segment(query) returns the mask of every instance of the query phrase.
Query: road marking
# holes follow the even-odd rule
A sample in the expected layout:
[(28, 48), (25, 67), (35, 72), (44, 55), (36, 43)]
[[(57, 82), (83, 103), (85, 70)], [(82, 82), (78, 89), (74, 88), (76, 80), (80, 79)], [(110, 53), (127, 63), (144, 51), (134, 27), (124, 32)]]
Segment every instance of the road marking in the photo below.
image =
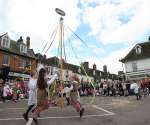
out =
[(29, 118), (28, 123), (27, 121), (26, 125), (31, 125), (33, 120), (33, 118)]
[[(81, 118), (79, 116), (66, 116), (62, 117), (45, 117), (37, 118), (42, 120), (45, 119), (64, 119), (77, 118)], [(84, 115), (82, 118), (97, 117), (106, 116), (110, 116), (114, 114), (101, 114), (99, 115)], [(12, 121), (17, 120), (23, 120), (23, 118), (3, 118), (5, 119), (0, 119), (0, 121), (9, 121), (14, 120)], [(34, 119), (30, 118), (31, 121)]]
[(26, 108), (24, 107), (25, 108), (5, 108), (7, 111), (7, 109), (10, 110), (20, 110), (21, 109), (21, 110)]
[[(92, 105), (92, 107), (101, 111), (107, 112), (106, 113), (97, 115), (84, 115), (83, 118), (94, 117), (109, 116), (114, 115), (116, 114), (107, 110), (97, 106), (98, 105)], [(42, 117), (37, 119), (66, 119), (75, 118), (79, 118), (79, 116), (63, 116), (59, 117)], [(23, 118), (2, 118), (4, 119), (0, 119), (0, 121), (4, 121), (19, 120), (23, 120)], [(32, 118), (29, 118), (29, 120), (26, 125), (31, 125), (31, 124), (33, 120)], [(21, 108), (10, 108), (13, 109), (23, 109)]]
[(102, 108), (97, 106), (98, 105), (92, 105), (93, 108), (103, 111), (109, 114), (113, 115), (116, 114), (112, 112)]
[[(20, 108), (6, 108), (0, 109), (0, 111), (9, 110), (22, 110), (27, 109), (27, 107), (24, 107)], [(47, 110), (51, 109), (55, 109), (59, 107), (51, 107)]]

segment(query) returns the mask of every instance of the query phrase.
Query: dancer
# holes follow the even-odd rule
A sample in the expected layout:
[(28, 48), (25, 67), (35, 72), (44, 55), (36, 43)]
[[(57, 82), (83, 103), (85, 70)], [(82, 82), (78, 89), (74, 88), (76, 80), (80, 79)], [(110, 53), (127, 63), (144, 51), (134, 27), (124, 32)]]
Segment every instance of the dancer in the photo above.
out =
[(64, 88), (65, 98), (66, 96), (67, 105), (70, 105), (70, 92), (71, 84), (66, 84), (68, 85)]
[(28, 107), (28, 108), (24, 114), (23, 113), (23, 117), (27, 122), (28, 120), (28, 114), (37, 103), (37, 75), (36, 71), (33, 71), (31, 75), (31, 77), (28, 84), (29, 92)]
[(72, 106), (76, 109), (76, 111), (80, 113), (80, 117), (82, 117), (85, 109), (83, 108), (80, 102), (80, 96), (78, 91), (79, 87), (79, 79), (76, 75), (72, 75), (70, 79), (71, 81), (71, 85), (70, 89), (66, 89), (65, 92), (66, 93), (70, 92), (70, 102)]
[(41, 68), (39, 72), (37, 83), (37, 89), (38, 87), (37, 92), (37, 106), (36, 106), (34, 111), (33, 112), (33, 119), (36, 124), (38, 123), (37, 118), (38, 114), (43, 111), (43, 110), (48, 109), (48, 98), (47, 89), (49, 85), (51, 85), (58, 76), (56, 73), (54, 76), (50, 79), (52, 80), (47, 81), (46, 78), (46, 70), (43, 68)]

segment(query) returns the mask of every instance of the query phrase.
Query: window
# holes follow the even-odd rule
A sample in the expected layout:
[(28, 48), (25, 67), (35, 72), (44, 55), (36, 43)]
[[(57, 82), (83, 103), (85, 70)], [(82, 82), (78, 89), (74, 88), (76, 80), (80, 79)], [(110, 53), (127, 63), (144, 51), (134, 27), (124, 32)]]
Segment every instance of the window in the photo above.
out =
[(5, 55), (4, 53), (3, 58), (3, 65), (9, 65), (10, 60), (9, 55)]
[(21, 44), (20, 47), (20, 52), (25, 53), (27, 53), (27, 46)]
[(100, 78), (102, 75), (100, 71), (100, 73)]
[(19, 69), (20, 68), (24, 68), (26, 64), (24, 59), (20, 58), (19, 57), (18, 64)]
[(65, 75), (67, 79), (69, 75), (69, 74), (68, 70), (65, 70)]
[(51, 67), (50, 74), (53, 75), (53, 67)]
[(26, 62), (26, 66), (31, 66), (31, 60), (27, 59)]
[(135, 48), (136, 54), (141, 54), (141, 46), (137, 45), (139, 46), (135, 46), (137, 47)]
[(24, 66), (29, 69), (31, 69), (31, 60), (27, 59), (26, 58)]
[(133, 65), (132, 66), (133, 72), (136, 72), (137, 70), (137, 63), (135, 62), (131, 64)]
[(7, 36), (3, 36), (1, 42), (1, 46), (5, 48), (10, 48), (10, 40), (8, 36), (6, 35)]

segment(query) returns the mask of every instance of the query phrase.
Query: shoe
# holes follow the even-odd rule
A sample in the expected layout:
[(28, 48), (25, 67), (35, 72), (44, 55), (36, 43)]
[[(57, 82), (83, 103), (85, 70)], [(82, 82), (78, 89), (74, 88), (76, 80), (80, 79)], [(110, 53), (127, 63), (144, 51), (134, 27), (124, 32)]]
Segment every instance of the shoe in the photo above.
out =
[(28, 121), (28, 117), (24, 112), (23, 117), (26, 121)]
[(33, 121), (36, 123), (34, 124), (38, 124), (38, 120), (35, 118), (33, 118)]
[(80, 119), (82, 117), (85, 109), (83, 107), (80, 111)]

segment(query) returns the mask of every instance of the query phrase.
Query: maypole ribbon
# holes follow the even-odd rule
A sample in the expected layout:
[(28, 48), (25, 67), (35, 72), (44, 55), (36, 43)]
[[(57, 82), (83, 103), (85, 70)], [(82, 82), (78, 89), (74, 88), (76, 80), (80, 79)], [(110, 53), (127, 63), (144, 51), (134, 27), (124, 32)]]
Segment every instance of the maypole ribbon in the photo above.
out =
[[(94, 85), (91, 81), (90, 83), (92, 86), (94, 90), (92, 101), (90, 103), (91, 105), (94, 101), (95, 97), (96, 93), (95, 95), (96, 90)], [(81, 64), (80, 62), (79, 60), (78, 63), (79, 61), (79, 65), (80, 63), (81, 65), (81, 67), (83, 70), (87, 78), (90, 79), (83, 66), (82, 67), (82, 62)], [(74, 50), (72, 44), (71, 46), (71, 41), (70, 44), (72, 50), (74, 54), (76, 59), (78, 60), (78, 56), (77, 55)], [(69, 39), (69, 41), (70, 41), (70, 40)]]

